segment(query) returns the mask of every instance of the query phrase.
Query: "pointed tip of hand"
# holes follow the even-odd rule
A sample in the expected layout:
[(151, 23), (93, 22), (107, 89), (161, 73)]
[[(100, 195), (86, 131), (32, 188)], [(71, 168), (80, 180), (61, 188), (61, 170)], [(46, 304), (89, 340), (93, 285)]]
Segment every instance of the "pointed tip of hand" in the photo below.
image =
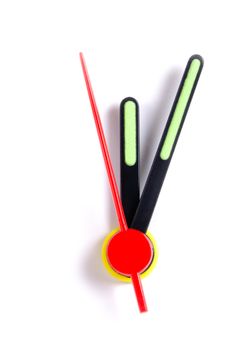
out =
[(148, 310), (146, 306), (145, 305), (142, 307), (140, 307), (140, 312), (143, 313), (149, 312), (148, 311)]
[(144, 313), (148, 312), (147, 303), (146, 305), (145, 297), (144, 299), (139, 301), (138, 304), (140, 313)]

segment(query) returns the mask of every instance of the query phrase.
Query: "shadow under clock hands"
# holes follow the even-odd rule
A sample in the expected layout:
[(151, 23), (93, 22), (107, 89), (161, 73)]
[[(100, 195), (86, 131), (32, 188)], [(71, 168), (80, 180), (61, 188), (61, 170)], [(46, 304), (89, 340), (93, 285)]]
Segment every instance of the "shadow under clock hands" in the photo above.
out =
[(102, 306), (106, 309), (110, 311), (116, 312), (116, 304), (113, 302), (114, 298), (114, 290), (113, 286), (121, 283), (114, 279), (109, 275), (104, 266), (102, 260), (101, 254), (103, 242), (104, 237), (93, 243), (89, 250), (89, 252), (84, 261), (84, 268), (83, 270), (88, 283), (91, 284), (93, 291), (97, 292), (99, 297), (102, 301)]
[[(145, 179), (150, 168), (150, 163), (153, 159), (156, 151), (158, 147), (161, 137), (163, 131), (171, 109), (172, 104), (176, 95), (181, 78), (182, 71), (179, 69), (175, 69), (170, 71), (163, 83), (158, 96), (159, 103), (155, 105), (151, 105), (149, 108), (149, 113), (150, 117), (146, 121), (146, 126), (144, 129), (146, 135), (145, 140), (139, 140), (144, 147), (141, 147), (140, 166), (140, 178), (143, 180), (142, 183), (145, 183)], [(140, 126), (143, 119), (143, 111), (140, 107)], [(141, 190), (142, 192), (142, 185)]]
[[(114, 229), (118, 226), (117, 218), (108, 179), (106, 174), (105, 191), (105, 196), (101, 199), (106, 201), (107, 232), (98, 240), (94, 240), (87, 254), (84, 259), (83, 265), (83, 270), (88, 284), (91, 284), (93, 290), (98, 293), (99, 297), (102, 301), (102, 306), (106, 309), (117, 313), (116, 305), (113, 301), (114, 297), (114, 287), (123, 283), (113, 278), (107, 271), (103, 264), (101, 255), (104, 238)], [(103, 128), (104, 130), (112, 164), (115, 173), (117, 184), (119, 184), (119, 149), (120, 145), (119, 134), (119, 105), (111, 107), (105, 117), (103, 116), (105, 123), (103, 123)]]
[(100, 287), (98, 288), (102, 289), (102, 286), (110, 285), (115, 282), (116, 283), (117, 281), (111, 278), (111, 277), (107, 272), (103, 264), (101, 254), (103, 243), (103, 239), (100, 239), (94, 243), (91, 247), (90, 253), (86, 256), (85, 265), (85, 271), (88, 278), (94, 285)]
[[(120, 194), (120, 122), (119, 118), (120, 110), (120, 101), (119, 104), (113, 106), (108, 110), (106, 118), (106, 131), (105, 129), (106, 135), (107, 143), (113, 168), (115, 174), (116, 180)], [(107, 214), (109, 230), (108, 234), (113, 230), (118, 227), (118, 223), (110, 187), (108, 180), (106, 184), (107, 198)]]

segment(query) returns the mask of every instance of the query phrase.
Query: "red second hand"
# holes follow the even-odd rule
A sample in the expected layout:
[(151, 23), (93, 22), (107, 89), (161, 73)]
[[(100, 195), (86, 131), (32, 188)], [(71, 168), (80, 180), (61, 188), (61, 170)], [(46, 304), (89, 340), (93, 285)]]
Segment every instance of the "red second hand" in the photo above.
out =
[[(91, 106), (95, 122), (100, 143), (107, 172), (112, 194), (117, 215), (121, 231), (120, 233), (128, 232), (128, 228), (124, 212), (117, 185), (107, 146), (101, 122), (93, 91), (84, 58), (83, 53), (80, 53), (80, 58), (87, 89)], [(139, 273), (132, 273), (131, 277), (135, 292), (139, 308), (141, 312), (147, 311), (147, 308), (142, 286), (140, 278)]]
[(145, 312), (147, 311), (147, 307), (145, 298), (142, 286), (140, 275), (135, 273), (131, 275), (133, 285), (137, 300), (140, 311), (141, 312)]
[(109, 153), (106, 142), (101, 122), (98, 110), (94, 96), (93, 91), (88, 73), (84, 58), (83, 53), (80, 53), (80, 58), (84, 76), (88, 93), (93, 114), (97, 130), (102, 151), (109, 180), (115, 206), (121, 231), (127, 231), (128, 228), (124, 212), (117, 185), (114, 173), (110, 159)]

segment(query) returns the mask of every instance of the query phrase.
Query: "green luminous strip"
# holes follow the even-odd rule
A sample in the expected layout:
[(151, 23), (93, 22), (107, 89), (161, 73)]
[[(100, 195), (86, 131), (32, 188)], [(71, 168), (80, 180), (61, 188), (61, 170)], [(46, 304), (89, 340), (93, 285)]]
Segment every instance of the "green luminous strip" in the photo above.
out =
[(124, 107), (124, 153), (125, 161), (126, 165), (131, 166), (135, 165), (136, 161), (136, 105), (132, 100), (131, 102), (130, 100), (125, 102)]
[(162, 160), (167, 160), (170, 156), (180, 125), (184, 115), (188, 102), (201, 65), (201, 61), (195, 57), (191, 63), (185, 80), (178, 100), (171, 122), (169, 126), (168, 131), (161, 150), (160, 156)]

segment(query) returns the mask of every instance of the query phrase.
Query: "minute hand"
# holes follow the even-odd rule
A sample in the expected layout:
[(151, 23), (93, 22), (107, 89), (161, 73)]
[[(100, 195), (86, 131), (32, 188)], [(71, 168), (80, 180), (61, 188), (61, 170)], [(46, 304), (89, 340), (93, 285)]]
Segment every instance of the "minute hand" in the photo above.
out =
[(165, 177), (180, 133), (189, 107), (196, 87), (203, 67), (203, 61), (202, 57), (198, 55), (194, 55), (189, 59), (175, 99), (166, 125), (157, 151), (146, 182), (139, 204), (132, 222), (131, 227), (146, 233), (148, 227)]

